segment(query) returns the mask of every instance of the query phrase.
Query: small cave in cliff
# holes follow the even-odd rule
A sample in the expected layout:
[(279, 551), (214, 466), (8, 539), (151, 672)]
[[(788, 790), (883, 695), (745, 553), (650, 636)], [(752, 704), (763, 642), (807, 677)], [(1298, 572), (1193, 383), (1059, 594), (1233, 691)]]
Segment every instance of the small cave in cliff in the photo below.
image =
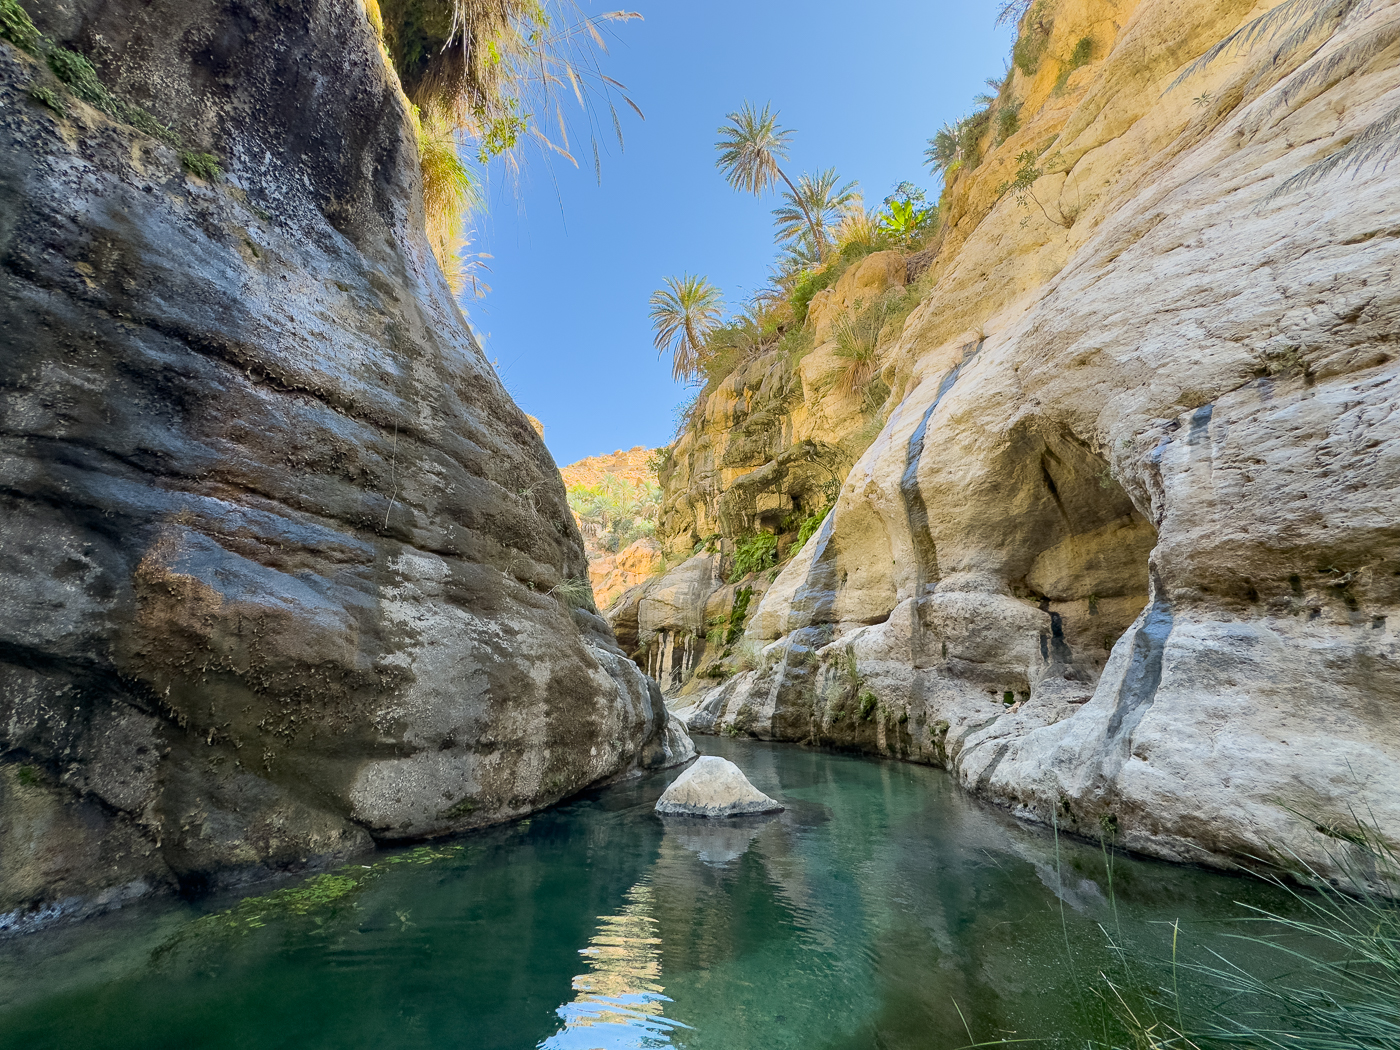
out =
[(1006, 578), (1017, 596), (1034, 600), (1051, 618), (1051, 633), (1041, 639), (1042, 658), (1058, 673), (1075, 681), (1096, 682), (1116, 641), (1132, 623), (1149, 599), (1148, 558), (1157, 540), (1156, 530), (1113, 476), (1106, 461), (1072, 434), (1060, 431), (1022, 431), (1006, 454), (1015, 461), (1004, 493), (1012, 504), (1001, 518), (1006, 534), (1002, 539)]

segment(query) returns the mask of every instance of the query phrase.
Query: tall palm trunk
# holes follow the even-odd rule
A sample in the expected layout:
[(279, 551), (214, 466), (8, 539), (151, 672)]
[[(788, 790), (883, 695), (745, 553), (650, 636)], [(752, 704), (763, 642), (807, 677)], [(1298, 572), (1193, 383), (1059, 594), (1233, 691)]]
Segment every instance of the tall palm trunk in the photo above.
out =
[(820, 235), (809, 211), (799, 192), (785, 173), (775, 164), (774, 169), (789, 187), (795, 201), (805, 217), (813, 236), (818, 255), (819, 263), (823, 265), (825, 261), (824, 240)]

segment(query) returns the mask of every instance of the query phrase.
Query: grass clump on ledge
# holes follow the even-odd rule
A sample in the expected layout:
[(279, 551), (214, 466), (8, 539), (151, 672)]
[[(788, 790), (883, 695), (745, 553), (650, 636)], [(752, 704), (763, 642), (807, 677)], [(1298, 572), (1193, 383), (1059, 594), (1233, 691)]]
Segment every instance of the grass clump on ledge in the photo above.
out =
[(179, 154), (180, 163), (184, 170), (197, 177), (210, 182), (217, 181), (222, 174), (222, 169), (218, 162), (218, 158), (208, 153), (186, 150), (182, 150)]
[(1092, 37), (1086, 35), (1078, 41), (1069, 58), (1058, 75), (1052, 90), (1056, 93), (1063, 91), (1071, 74), (1091, 61), (1094, 54), (1094, 42)]
[(587, 578), (570, 579), (562, 580), (547, 593), (559, 600), (569, 609), (585, 609), (597, 612), (591, 584)]

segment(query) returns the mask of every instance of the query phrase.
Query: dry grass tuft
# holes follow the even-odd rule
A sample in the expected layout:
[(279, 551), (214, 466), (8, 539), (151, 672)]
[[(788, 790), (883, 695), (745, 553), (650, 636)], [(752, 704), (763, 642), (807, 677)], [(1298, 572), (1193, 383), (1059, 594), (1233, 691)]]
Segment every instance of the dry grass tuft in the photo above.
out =
[(532, 140), (544, 151), (578, 164), (569, 147), (575, 130), (564, 108), (570, 97), (577, 103), (592, 151), (595, 170), (601, 172), (597, 137), (605, 129), (623, 143), (616, 99), (640, 112), (620, 84), (602, 72), (598, 59), (606, 49), (602, 29), (641, 16), (620, 10), (587, 18), (572, 0), (365, 0), (366, 18), (374, 28), (409, 100), (416, 106), (429, 242), (449, 279), (458, 290), (470, 281), (479, 295), (482, 287), (472, 271), (481, 264), (461, 259), (469, 237), (465, 225), (472, 210), (481, 204), (477, 184), (462, 157), (463, 149), (472, 149), (479, 164), (500, 156), (511, 173), (519, 170), (521, 145)]

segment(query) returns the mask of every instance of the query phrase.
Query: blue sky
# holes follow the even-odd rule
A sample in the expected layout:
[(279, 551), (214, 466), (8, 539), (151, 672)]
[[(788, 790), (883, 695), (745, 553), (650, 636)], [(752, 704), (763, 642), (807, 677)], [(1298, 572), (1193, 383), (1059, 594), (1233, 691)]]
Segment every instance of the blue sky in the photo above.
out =
[[(479, 218), (475, 250), (490, 253), (487, 297), (466, 304), (467, 313), (514, 400), (546, 425), (546, 443), (559, 464), (636, 445), (660, 446), (672, 439), (676, 406), (690, 396), (653, 347), (646, 300), (664, 277), (689, 271), (708, 275), (735, 309), (764, 282), (775, 252), (770, 211), (779, 201), (734, 193), (714, 166), (716, 127), (745, 100), (773, 103), (784, 126), (795, 130), (787, 173), (835, 166), (843, 179), (857, 179), (871, 205), (906, 178), (934, 193), (936, 184), (921, 161), (925, 143), (941, 124), (967, 112), (987, 77), (1001, 74), (1012, 41), (1010, 28), (994, 26), (995, 0), (966, 2), (778, 0), (635, 0), (644, 20), (621, 24), (602, 59), (604, 71), (623, 83), (646, 115), (644, 123), (621, 105), (625, 152), (608, 139), (598, 186), (586, 143), (576, 150), (580, 167), (530, 151), (517, 184), (495, 166), (488, 173), (488, 214)], [(588, 5), (583, 9), (603, 12), (617, 5)]]

